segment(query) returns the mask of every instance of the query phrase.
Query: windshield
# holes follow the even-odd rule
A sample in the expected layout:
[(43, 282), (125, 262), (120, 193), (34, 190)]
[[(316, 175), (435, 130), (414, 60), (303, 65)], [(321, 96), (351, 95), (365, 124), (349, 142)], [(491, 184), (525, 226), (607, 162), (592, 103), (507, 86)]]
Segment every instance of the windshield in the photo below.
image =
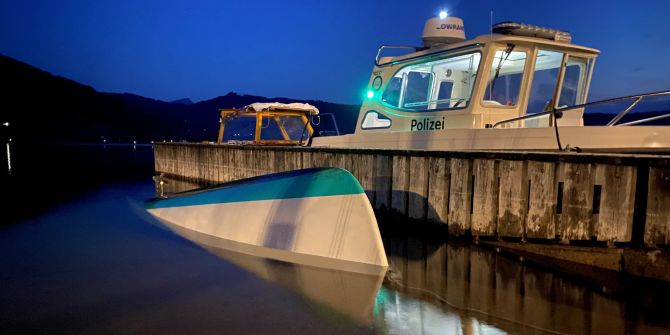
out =
[(480, 51), (471, 53), (447, 56), (440, 59), (427, 58), (422, 62), (409, 65), (402, 68), (390, 79), (381, 97), (382, 103), (396, 108), (414, 111), (427, 111), (466, 107), (470, 100), (481, 57)]
[(256, 124), (256, 119), (255, 114), (242, 114), (240, 115), (230, 115), (225, 117), (225, 130), (223, 136), (223, 142), (232, 141), (253, 141), (254, 139)]
[[(260, 125), (260, 141), (290, 141), (294, 142), (309, 140), (311, 130), (305, 122), (306, 118), (298, 114), (290, 114), (288, 115), (276, 113), (267, 114), (263, 113)], [(226, 116), (223, 136), (222, 140), (225, 142), (246, 141), (256, 141), (257, 113), (242, 113), (240, 114), (233, 114)]]
[(523, 51), (513, 51), (514, 46), (510, 46), (505, 50), (500, 50), (496, 51), (493, 59), (487, 87), (484, 93), (483, 104), (490, 106), (516, 106), (520, 95), (522, 81), (524, 74), (524, 69), (526, 65), (527, 53)]

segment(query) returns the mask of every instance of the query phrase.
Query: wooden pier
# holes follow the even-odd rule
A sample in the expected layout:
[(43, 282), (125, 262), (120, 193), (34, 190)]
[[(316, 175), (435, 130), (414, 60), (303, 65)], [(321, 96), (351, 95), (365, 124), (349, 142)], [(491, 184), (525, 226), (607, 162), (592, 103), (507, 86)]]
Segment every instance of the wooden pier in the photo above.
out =
[(476, 239), (495, 239), (527, 242), (559, 241), (565, 244), (586, 242), (605, 247), (648, 249), (660, 263), (635, 272), (662, 272), (651, 276), (669, 280), (667, 249), (670, 244), (670, 156), (616, 154), (459, 151), (423, 151), (241, 146), (183, 143), (160, 143), (154, 145), (156, 173), (201, 183), (212, 184), (276, 172), (311, 167), (342, 167), (357, 176), (377, 213), (410, 219), (407, 224), (425, 221), (447, 226), (450, 235), (471, 235)]

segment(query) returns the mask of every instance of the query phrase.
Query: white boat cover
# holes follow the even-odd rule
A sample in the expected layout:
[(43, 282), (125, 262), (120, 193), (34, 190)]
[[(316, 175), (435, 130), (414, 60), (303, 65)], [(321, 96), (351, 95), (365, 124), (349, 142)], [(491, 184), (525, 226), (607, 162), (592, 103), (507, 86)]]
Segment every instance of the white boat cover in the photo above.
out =
[(319, 110), (315, 106), (305, 103), (289, 103), (287, 104), (283, 103), (273, 102), (271, 103), (253, 103), (244, 107), (245, 110), (258, 112), (259, 111), (282, 110), (295, 110), (308, 112), (311, 115), (319, 115)]

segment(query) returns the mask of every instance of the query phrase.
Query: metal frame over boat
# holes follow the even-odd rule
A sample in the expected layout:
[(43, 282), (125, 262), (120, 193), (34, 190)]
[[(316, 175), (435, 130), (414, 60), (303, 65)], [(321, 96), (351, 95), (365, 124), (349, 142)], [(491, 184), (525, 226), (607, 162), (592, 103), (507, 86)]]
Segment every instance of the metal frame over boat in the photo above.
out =
[[(217, 144), (226, 143), (264, 145), (302, 145), (307, 143), (315, 131), (309, 121), (314, 117), (319, 115), (317, 107), (304, 103), (256, 103), (237, 109), (233, 108), (225, 109), (220, 109), (220, 125)], [(226, 124), (242, 121), (245, 119), (254, 121), (251, 128), (246, 130), (239, 126), (231, 132), (225, 132)]]
[[(668, 112), (639, 120), (624, 121), (641, 102), (657, 99), (670, 101), (670, 91), (653, 93), (586, 103), (593, 69), (599, 50), (572, 44), (570, 34), (557, 30), (510, 22), (494, 25), (491, 33), (466, 42), (462, 20), (450, 17), (428, 19), (424, 30), (422, 47), (380, 46), (368, 85), (368, 92), (360, 110), (355, 133), (341, 136), (315, 137), (311, 145), (320, 147), (374, 148), (443, 150), (564, 150), (572, 148), (593, 151), (645, 151), (670, 152), (670, 126), (638, 126), (644, 123), (656, 121), (670, 116)], [(606, 126), (584, 126), (583, 113), (608, 106), (620, 111)], [(381, 57), (382, 51), (399, 48), (412, 50), (408, 54), (392, 57)]]

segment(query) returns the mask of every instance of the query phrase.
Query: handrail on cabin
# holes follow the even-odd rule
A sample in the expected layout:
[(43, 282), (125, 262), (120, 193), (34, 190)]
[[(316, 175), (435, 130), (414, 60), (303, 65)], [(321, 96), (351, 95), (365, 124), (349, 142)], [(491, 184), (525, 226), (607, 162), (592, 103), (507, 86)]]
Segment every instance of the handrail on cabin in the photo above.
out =
[(414, 52), (418, 51), (421, 47), (410, 46), (404, 45), (383, 45), (379, 47), (377, 54), (375, 58), (375, 65), (379, 66), (380, 65), (379, 61), (381, 54), (382, 50), (387, 49), (410, 49), (414, 51)]
[(414, 60), (421, 58), (430, 58), (440, 56), (440, 55), (453, 53), (474, 48), (482, 47), (484, 45), (481, 43), (473, 43), (453, 48), (445, 49), (438, 48), (437, 50), (423, 54), (397, 60), (395, 60), (392, 62), (383, 63), (379, 63), (380, 56), (383, 49), (411, 49), (415, 52), (421, 51), (430, 49), (427, 47), (403, 46), (383, 45), (379, 47), (377, 54), (375, 58), (375, 65), (379, 67), (384, 66), (390, 64), (395, 64), (398, 62), (406, 62)]

